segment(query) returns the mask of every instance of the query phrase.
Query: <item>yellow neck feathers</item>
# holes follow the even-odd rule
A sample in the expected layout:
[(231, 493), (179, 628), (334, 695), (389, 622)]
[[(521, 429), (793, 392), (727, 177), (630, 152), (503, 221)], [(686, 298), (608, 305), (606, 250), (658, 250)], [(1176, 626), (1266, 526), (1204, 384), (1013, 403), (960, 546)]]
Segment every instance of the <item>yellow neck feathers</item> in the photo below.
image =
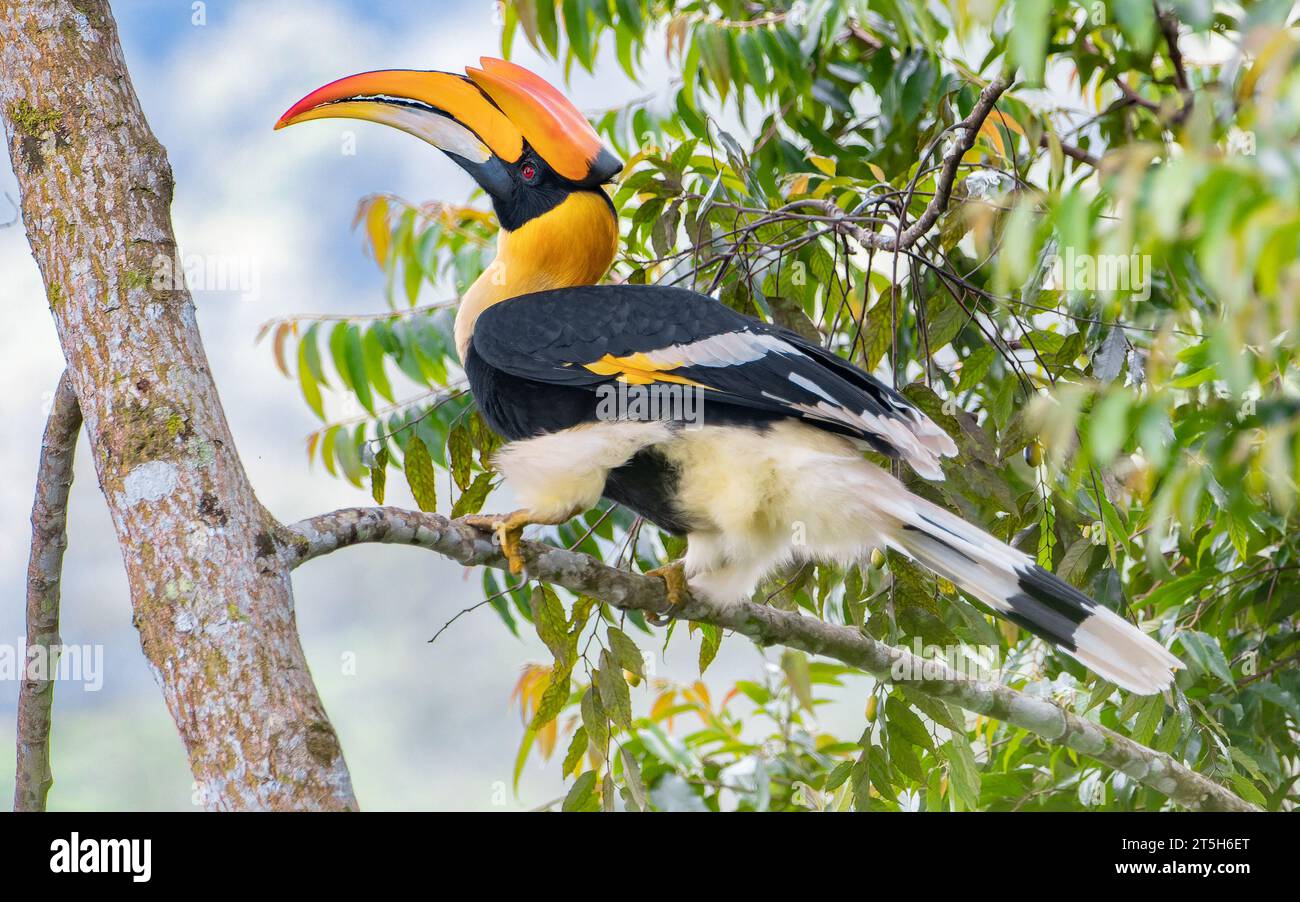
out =
[(455, 338), (460, 359), (464, 361), (477, 317), (492, 304), (524, 294), (558, 288), (595, 284), (604, 274), (613, 261), (618, 245), (617, 221), (607, 201), (592, 191), (576, 191), (551, 210), (530, 220), (515, 231), (500, 230), (497, 257), (462, 297), (455, 323)]

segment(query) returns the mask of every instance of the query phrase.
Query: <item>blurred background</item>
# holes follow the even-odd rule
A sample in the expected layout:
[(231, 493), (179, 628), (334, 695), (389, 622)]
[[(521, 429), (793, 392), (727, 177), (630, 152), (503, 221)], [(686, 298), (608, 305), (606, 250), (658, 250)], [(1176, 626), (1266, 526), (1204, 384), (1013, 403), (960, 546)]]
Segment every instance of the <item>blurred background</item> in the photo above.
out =
[[(254, 346), (258, 326), (270, 318), (301, 312), (382, 311), (383, 279), (350, 224), (362, 196), (385, 191), (413, 200), (465, 201), (472, 182), (440, 153), (396, 131), (362, 123), (327, 121), (277, 134), (270, 127), (285, 108), (316, 87), (348, 73), (392, 67), (459, 69), (501, 49), (493, 5), (476, 0), (371, 3), (135, 0), (113, 3), (126, 59), (148, 120), (168, 152), (177, 180), (173, 216), (181, 252), (246, 265), (244, 291), (194, 291), (204, 341), (239, 449), (262, 502), (284, 522), (343, 506), (369, 503), (369, 494), (306, 464), (303, 437), (317, 425), (292, 383), (278, 374), (267, 346)], [(313, 674), (343, 745), (361, 805), (370, 809), (515, 809), (542, 806), (563, 795), (558, 762), (529, 761), (515, 794), (510, 788), (522, 726), (509, 697), (524, 664), (551, 658), (525, 627), (516, 639), (487, 606), (461, 617), (432, 645), (428, 641), (449, 618), (482, 598), (478, 576), (425, 551), (373, 545), (322, 558), (294, 573), (298, 621)], [(56, 686), (50, 809), (198, 809), (183, 749), (138, 645), (120, 555), (83, 438), (72, 490), (61, 630), (65, 644), (103, 646), (102, 687), (96, 692), (72, 682)], [(20, 657), (32, 486), (46, 408), (63, 365), (39, 275), (19, 223), (0, 230), (0, 297), (10, 321), (0, 338), (0, 416), (7, 425), (0, 448), (0, 618), (0, 656)], [(640, 86), (623, 76), (605, 47), (594, 78), (575, 69), (567, 90), (581, 109), (592, 111), (666, 88), (669, 72), (662, 56), (647, 55), (650, 77)], [(759, 679), (773, 663), (748, 642), (725, 642), (705, 682), (723, 690), (738, 678)], [(854, 737), (861, 728), (866, 681), (853, 680), (834, 702), (818, 711), (826, 727)], [(683, 628), (655, 663), (658, 676), (695, 680), (698, 644)], [(12, 750), (18, 683), (9, 672), (0, 682), (0, 750)], [(565, 74), (518, 41), (513, 58), (559, 85)], [(13, 796), (12, 751), (0, 751), (0, 797)], [(387, 503), (414, 506), (401, 479), (393, 479)], [(0, 166), (0, 193), (18, 199), (7, 159)], [(18, 215), (10, 201), (0, 196), (0, 225)], [(634, 691), (634, 704), (647, 705), (645, 688)]]

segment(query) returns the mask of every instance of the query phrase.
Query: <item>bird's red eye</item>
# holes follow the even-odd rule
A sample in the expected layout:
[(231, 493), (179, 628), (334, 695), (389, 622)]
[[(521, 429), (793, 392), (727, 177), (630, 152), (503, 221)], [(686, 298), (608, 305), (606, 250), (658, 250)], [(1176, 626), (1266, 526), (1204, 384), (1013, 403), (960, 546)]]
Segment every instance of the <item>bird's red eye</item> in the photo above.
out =
[(521, 168), (520, 172), (525, 181), (532, 182), (536, 176), (536, 169), (534, 165), (530, 163), (525, 163)]

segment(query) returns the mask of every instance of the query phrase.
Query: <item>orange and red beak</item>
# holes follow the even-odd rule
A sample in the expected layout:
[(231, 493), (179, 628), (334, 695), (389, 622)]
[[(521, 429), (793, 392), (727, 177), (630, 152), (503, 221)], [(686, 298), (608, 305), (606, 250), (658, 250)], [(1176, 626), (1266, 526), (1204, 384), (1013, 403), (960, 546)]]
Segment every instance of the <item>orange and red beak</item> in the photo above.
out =
[(622, 163), (609, 151), (583, 115), (558, 90), (533, 73), (513, 63), (483, 57), (480, 68), (467, 68), (468, 77), (436, 71), (384, 70), (344, 77), (313, 92), (288, 109), (275, 125), (277, 129), (300, 122), (325, 118), (353, 118), (383, 123), (415, 135), (446, 152), (494, 196), (507, 189), (505, 165), (517, 162), (528, 146), (558, 174), (579, 187), (592, 187), (609, 181), (622, 169)]

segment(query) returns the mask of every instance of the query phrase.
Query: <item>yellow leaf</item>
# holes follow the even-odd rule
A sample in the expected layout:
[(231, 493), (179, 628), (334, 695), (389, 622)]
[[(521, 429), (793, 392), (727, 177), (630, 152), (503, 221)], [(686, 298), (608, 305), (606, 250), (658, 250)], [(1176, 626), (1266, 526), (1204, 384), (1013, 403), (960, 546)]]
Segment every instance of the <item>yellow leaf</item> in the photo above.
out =
[(816, 155), (810, 155), (809, 160), (815, 167), (826, 175), (833, 176), (836, 174), (836, 161), (830, 158)]
[(376, 197), (370, 206), (366, 214), (366, 228), (376, 262), (381, 268), (386, 264), (390, 235), (388, 223), (388, 203), (385, 197)]
[[(650, 709), (650, 716), (652, 720), (657, 721), (664, 718), (672, 707), (676, 696), (676, 690), (668, 689), (660, 694), (655, 700)], [(671, 716), (668, 717), (669, 726), (671, 727)]]
[(531, 721), (536, 705), (549, 682), (552, 666), (535, 663), (527, 663), (521, 670), (519, 679), (511, 693), (510, 700), (519, 702), (521, 718), (526, 725)]
[(674, 51), (678, 54), (679, 58), (684, 54), (690, 19), (685, 15), (677, 15), (670, 21), (666, 31), (666, 58), (671, 62)]
[(997, 625), (1004, 640), (1009, 646), (1014, 646), (1019, 638), (1019, 627), (1015, 624), (1005, 620), (999, 619)]
[(277, 325), (273, 339), (273, 351), (276, 366), (285, 377), (290, 376), (285, 355), (287, 339), (291, 333), (291, 323), (285, 322)]
[(543, 759), (548, 760), (552, 757), (557, 742), (558, 730), (557, 721), (551, 720), (537, 733), (537, 739), (540, 745), (540, 751)]
[[(650, 152), (646, 149), (642, 149), (630, 157), (625, 164), (623, 169), (623, 173), (628, 173), (632, 171), (636, 165), (650, 156)], [(659, 151), (656, 147), (655, 152)]]
[(980, 128), (979, 133), (987, 138), (993, 144), (999, 155), (1004, 156), (1006, 155), (1005, 147), (1000, 132), (994, 123), (991, 118), (985, 120)]
[(1026, 131), (1016, 119), (1011, 115), (1001, 110), (997, 110), (988, 118), (1005, 127), (1009, 130), (1027, 138)]

